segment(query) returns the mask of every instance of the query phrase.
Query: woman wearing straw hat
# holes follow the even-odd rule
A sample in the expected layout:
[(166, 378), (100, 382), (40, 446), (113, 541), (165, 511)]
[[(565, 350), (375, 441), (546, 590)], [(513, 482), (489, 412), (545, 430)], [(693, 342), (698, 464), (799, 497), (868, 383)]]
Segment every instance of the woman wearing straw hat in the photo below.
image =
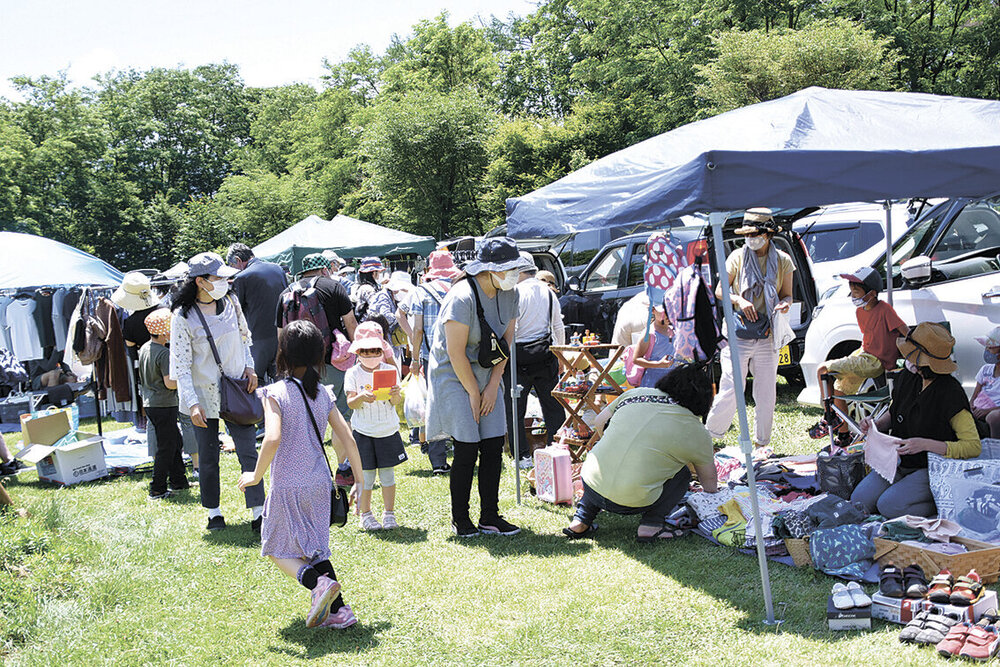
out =
[[(725, 263), (731, 289), (730, 296), (735, 314), (745, 324), (743, 333), (737, 331), (740, 373), (739, 391), (744, 391), (748, 369), (754, 375), (753, 394), (755, 405), (755, 423), (754, 442), (757, 447), (767, 446), (770, 442), (775, 404), (778, 354), (770, 324), (777, 312), (787, 313), (791, 304), (794, 265), (790, 256), (773, 245), (772, 238), (782, 229), (774, 222), (771, 210), (766, 208), (753, 208), (746, 211), (743, 226), (734, 231), (745, 237), (745, 245), (730, 254)], [(714, 439), (721, 439), (731, 425), (737, 406), (730, 347), (726, 346), (721, 353), (722, 376), (718, 392), (706, 422), (706, 427)], [(716, 290), (717, 297), (722, 299), (722, 289), (720, 284)]]
[[(525, 264), (513, 240), (505, 237), (484, 239), (475, 259), (466, 266), (467, 278), (456, 281), (445, 297), (435, 326), (428, 371), (427, 440), (450, 436), (455, 440), (450, 482), (453, 529), (459, 537), (470, 537), (481, 533), (513, 535), (521, 530), (499, 514), (498, 498), (506, 425), (502, 377), (513, 340), (518, 304), (515, 288)], [(481, 506), (478, 526), (470, 521), (469, 506), (473, 475), (477, 457), (479, 461), (478, 484)]]
[(890, 410), (874, 421), (865, 418), (860, 427), (866, 434), (873, 424), (878, 430), (899, 439), (896, 446), (899, 459), (895, 479), (891, 483), (872, 470), (852, 492), (851, 501), (862, 504), (871, 514), (876, 512), (890, 519), (905, 515), (931, 517), (937, 512), (929, 484), (927, 453), (931, 452), (950, 458), (964, 459), (978, 456), (981, 451), (981, 443), (967, 397), (960, 383), (952, 374), (958, 366), (951, 357), (955, 340), (941, 324), (922, 322), (911, 330), (908, 335), (897, 339), (897, 346), (907, 365), (894, 385)]

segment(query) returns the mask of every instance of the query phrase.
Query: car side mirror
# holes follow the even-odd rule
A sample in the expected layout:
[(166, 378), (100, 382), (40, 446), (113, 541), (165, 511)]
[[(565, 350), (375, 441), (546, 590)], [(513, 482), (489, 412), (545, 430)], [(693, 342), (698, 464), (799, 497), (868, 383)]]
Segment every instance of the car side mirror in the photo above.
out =
[(927, 282), (931, 279), (932, 267), (932, 261), (929, 257), (923, 256), (918, 256), (904, 262), (901, 266), (901, 271), (903, 279), (910, 284), (922, 284)]
[(580, 284), (577, 278), (572, 278), (568, 280), (567, 286), (570, 291), (576, 292), (580, 292)]

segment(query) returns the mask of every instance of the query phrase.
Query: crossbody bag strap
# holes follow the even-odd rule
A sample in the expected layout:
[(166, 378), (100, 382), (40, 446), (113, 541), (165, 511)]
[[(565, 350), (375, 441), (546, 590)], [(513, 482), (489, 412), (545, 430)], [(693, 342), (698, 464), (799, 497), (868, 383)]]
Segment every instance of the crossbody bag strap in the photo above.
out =
[(206, 333), (207, 338), (214, 357), (220, 372), (220, 374), (224, 374), (220, 356), (216, 347), (212, 333), (200, 308), (196, 303), (193, 307), (197, 314)]
[[(467, 279), (476, 301), (476, 305), (477, 317), (480, 323), (481, 327), (486, 327), (497, 339), (502, 338), (496, 332), (486, 319), (474, 276), (468, 276)], [(498, 304), (498, 318), (499, 316), (499, 302)]]
[(311, 408), (306, 394), (301, 384), (295, 379), (288, 380), (297, 386), (302, 396), (309, 418), (310, 422), (317, 437), (320, 449), (328, 465), (328, 469), (330, 470), (331, 478), (334, 476), (327, 454), (323, 446), (323, 439)]

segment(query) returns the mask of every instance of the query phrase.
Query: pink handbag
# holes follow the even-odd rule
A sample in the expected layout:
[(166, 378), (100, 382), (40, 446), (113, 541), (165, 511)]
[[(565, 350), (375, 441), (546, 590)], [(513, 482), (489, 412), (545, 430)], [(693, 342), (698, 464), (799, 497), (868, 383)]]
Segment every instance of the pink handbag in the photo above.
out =
[(535, 475), (535, 485), (537, 497), (544, 501), (552, 503), (572, 503), (574, 496), (574, 486), (572, 477), (571, 456), (569, 449), (564, 445), (558, 445), (554, 444), (534, 452)]
[(333, 330), (333, 340), (331, 344), (332, 349), (330, 363), (339, 370), (345, 372), (356, 364), (356, 355), (349, 351), (351, 343), (339, 329)]

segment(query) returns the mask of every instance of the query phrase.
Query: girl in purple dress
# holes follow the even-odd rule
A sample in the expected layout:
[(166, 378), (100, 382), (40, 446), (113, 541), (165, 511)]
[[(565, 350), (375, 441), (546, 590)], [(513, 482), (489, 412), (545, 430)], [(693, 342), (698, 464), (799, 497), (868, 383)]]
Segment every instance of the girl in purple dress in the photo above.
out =
[[(309, 321), (297, 320), (280, 331), (276, 368), (285, 378), (264, 388), (265, 435), (255, 470), (243, 473), (239, 481), (240, 490), (260, 483), (267, 469), (272, 466), (270, 494), (265, 503), (261, 538), (263, 555), (271, 558), (278, 568), (312, 591), (312, 603), (306, 622), (307, 627), (345, 628), (357, 623), (357, 619), (340, 594), (341, 588), (329, 559), (332, 553), (329, 549), (332, 478), (317, 430), (325, 435), (327, 423), (334, 430), (333, 444), (339, 461), (348, 458), (354, 470), (361, 470), (361, 460), (350, 428), (336, 408), (335, 399), (328, 387), (320, 384), (319, 368), (323, 365), (324, 342), (319, 329)], [(355, 484), (351, 499), (356, 499), (359, 486)]]

